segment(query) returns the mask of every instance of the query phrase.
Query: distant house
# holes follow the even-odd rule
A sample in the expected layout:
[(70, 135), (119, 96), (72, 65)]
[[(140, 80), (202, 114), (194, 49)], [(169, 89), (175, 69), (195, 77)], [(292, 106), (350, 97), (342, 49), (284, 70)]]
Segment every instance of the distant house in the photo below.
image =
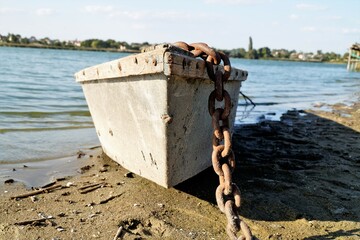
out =
[(119, 49), (120, 51), (124, 51), (128, 48), (124, 45), (119, 45)]
[(46, 44), (48, 45), (52, 45), (53, 43), (53, 41), (47, 37), (41, 40), (41, 41)]
[(282, 52), (278, 50), (274, 50), (273, 49), (272, 54), (274, 57), (278, 57), (282, 56)]
[(81, 41), (80, 41), (76, 39), (77, 40), (72, 41), (72, 44), (77, 47), (80, 47), (81, 45)]
[(301, 53), (298, 55), (298, 59), (305, 61), (307, 60), (307, 55), (303, 53)]
[(298, 56), (299, 54), (295, 52), (294, 52), (290, 54), (289, 58), (293, 60), (298, 59)]
[(37, 41), (37, 39), (33, 36), (32, 35), (29, 39), (29, 43), (32, 43)]
[(14, 40), (15, 35), (11, 34), (9, 35), (8, 35), (7, 39), (9, 42), (13, 42)]

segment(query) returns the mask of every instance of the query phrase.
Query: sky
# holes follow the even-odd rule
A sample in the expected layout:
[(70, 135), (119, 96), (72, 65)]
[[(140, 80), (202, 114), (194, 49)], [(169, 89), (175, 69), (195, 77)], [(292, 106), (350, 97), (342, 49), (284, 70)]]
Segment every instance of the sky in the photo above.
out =
[(6, 35), (11, 32), (25, 37), (49, 38), (63, 40), (81, 40), (96, 38), (104, 40), (110, 39), (129, 42), (169, 43), (179, 41), (192, 42), (204, 42), (213, 47), (223, 49), (248, 48), (250, 36), (253, 41), (253, 48), (269, 47), (271, 49), (280, 49), (295, 50), (299, 52), (315, 52), (319, 50), (326, 52), (335, 52), (343, 55), (353, 43), (360, 42), (360, 0), (319, 0), (315, 1), (289, 0), (184, 0), (180, 1), (166, 0), (63, 0), (59, 1), (43, 0), (0, 0), (0, 35)]

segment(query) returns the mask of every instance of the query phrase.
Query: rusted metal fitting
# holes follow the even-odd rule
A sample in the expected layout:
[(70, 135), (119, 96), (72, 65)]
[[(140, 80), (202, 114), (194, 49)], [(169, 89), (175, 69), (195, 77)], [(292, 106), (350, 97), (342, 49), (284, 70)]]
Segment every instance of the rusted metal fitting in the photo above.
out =
[(212, 143), (213, 149), (218, 146), (219, 146), (220, 142), (220, 140), (215, 136), (217, 135), (213, 134), (212, 141)]
[(194, 56), (195, 58), (201, 56), (203, 58), (201, 55), (203, 55), (203, 51), (199, 49), (194, 49), (192, 50), (191, 51), (191, 52)]
[(231, 171), (232, 173), (235, 169), (236, 163), (235, 159), (235, 155), (232, 150), (228, 156), (227, 155), (228, 161), (228, 163)]
[(192, 47), (191, 47), (186, 43), (182, 41), (179, 41), (172, 44), (173, 45), (187, 51), (190, 51), (194, 48)]
[[(219, 178), (220, 184), (217, 188), (215, 193), (216, 199), (217, 204), (220, 210), (220, 211), (224, 212), (224, 207), (225, 203), (224, 199), (224, 195), (230, 195), (225, 193), (225, 181), (224, 176), (220, 176)], [(241, 198), (240, 191), (238, 187), (235, 183), (232, 183), (232, 193), (234, 198), (235, 210), (238, 211), (241, 205)]]
[(214, 92), (213, 90), (209, 96), (208, 103), (208, 109), (210, 116), (214, 116), (213, 115), (215, 111), (215, 98), (216, 94), (215, 89)]
[[(223, 90), (223, 92), (224, 100), (225, 100), (223, 112), (221, 116), (221, 120), (227, 120), (229, 115), (230, 115), (231, 109), (231, 98), (229, 94), (226, 90)], [(209, 96), (208, 103), (208, 110), (211, 117), (214, 114), (215, 110), (215, 104), (216, 94), (216, 90), (213, 90)]]
[(228, 164), (224, 163), (221, 167), (224, 174), (224, 194), (227, 195), (231, 194), (232, 192), (232, 181), (231, 170)]
[(152, 64), (155, 66), (157, 66), (157, 59), (155, 58), (152, 59)]
[(252, 234), (250, 228), (248, 226), (245, 222), (240, 220), (240, 228), (244, 236), (244, 239), (248, 240), (252, 240)]
[(217, 101), (222, 101), (223, 99), (223, 73), (221, 71), (217, 71), (215, 74), (215, 83), (214, 81), (215, 87), (215, 97)]
[(222, 128), (229, 128), (229, 120), (227, 117), (226, 119), (222, 119)]
[(212, 163), (215, 173), (220, 176), (224, 176), (224, 173), (221, 166), (220, 158), (220, 154), (223, 149), (224, 149), (224, 145), (220, 145), (216, 147), (214, 147), (212, 154)]
[[(220, 211), (223, 212), (224, 212), (224, 195), (223, 193), (224, 189), (224, 185), (222, 184), (220, 184), (217, 188), (215, 193), (216, 199), (217, 204)], [(221, 183), (221, 180), (220, 181)]]
[(232, 230), (231, 226), (227, 225), (227, 227), (226, 231), (230, 239), (239, 240), (253, 240), (251, 231), (247, 224), (243, 221), (240, 218), (240, 228), (243, 235), (237, 238), (236, 233), (234, 232), (232, 232)]
[(222, 130), (222, 134), (224, 139), (224, 145), (225, 147), (221, 154), (222, 157), (225, 157), (229, 155), (231, 151), (232, 146), (231, 139), (231, 135), (230, 131), (228, 127), (224, 127)]
[[(219, 141), (214, 132), (214, 134), (212, 142), (213, 143), (212, 162), (213, 168), (217, 175), (222, 176), (226, 175), (225, 177), (228, 177), (226, 180), (231, 178), (231, 174), (234, 170), (236, 165), (235, 156), (235, 155), (231, 150), (230, 152), (227, 156), (223, 157), (222, 156), (225, 149), (225, 145), (219, 145)], [(221, 162), (221, 158), (227, 158), (227, 162)], [(224, 172), (224, 168), (226, 168), (226, 173)], [(229, 181), (226, 181), (231, 183), (231, 179)], [(229, 173), (229, 176), (225, 174)], [(227, 166), (222, 166), (225, 165)]]
[(229, 78), (231, 73), (231, 66), (230, 61), (227, 55), (222, 52), (218, 52), (224, 64), (224, 73), (222, 77), (222, 79), (225, 83)]
[(241, 203), (241, 195), (240, 190), (236, 184), (234, 182), (232, 185), (232, 190), (233, 190), (232, 192), (234, 197), (235, 205), (238, 211), (240, 209)]
[(220, 116), (222, 115), (223, 109), (219, 108), (217, 108), (212, 115), (212, 126), (214, 130), (214, 135), (220, 140), (224, 139), (223, 138), (223, 134), (221, 130), (220, 123)]
[[(240, 229), (240, 219), (238, 215), (236, 214), (234, 202), (232, 200), (228, 200), (225, 204), (224, 211), (228, 221), (228, 230), (230, 230), (236, 236), (235, 232), (236, 234)], [(229, 233), (228, 234), (229, 236)]]
[(219, 65), (221, 61), (221, 58), (218, 52), (215, 52), (216, 56), (215, 59), (213, 56), (209, 55), (206, 60), (210, 62), (215, 65)]
[(224, 109), (223, 113), (222, 114), (221, 119), (224, 120), (228, 118), (230, 114), (231, 110), (231, 98), (229, 94), (226, 90), (223, 90), (223, 94), (225, 102)]
[(246, 239), (242, 236), (241, 236), (238, 238), (237, 239), (236, 232), (233, 232), (233, 229), (230, 223), (229, 222), (226, 228), (226, 232), (229, 237), (229, 239), (234, 240), (244, 240)]
[(172, 123), (172, 117), (167, 114), (163, 114), (161, 117), (161, 119), (162, 119), (164, 123), (168, 124)]
[(215, 76), (213, 64), (211, 60), (207, 60), (209, 59), (209, 56), (208, 56), (204, 59), (207, 72), (208, 75), (210, 80), (213, 81), (215, 81)]
[[(221, 157), (226, 157), (230, 155), (230, 153), (232, 153), (231, 145), (231, 141), (230, 130), (226, 127), (220, 127), (220, 131), (222, 128), (222, 134), (223, 138), (219, 138), (219, 135), (215, 134), (218, 132), (214, 131), (212, 139), (212, 143), (213, 147), (219, 146), (222, 139), (224, 139), (224, 149), (221, 154)], [(234, 165), (230, 163), (235, 157), (230, 156), (231, 160), (229, 162), (229, 164), (232, 166)]]
[[(208, 76), (214, 83), (215, 88), (209, 96), (208, 103), (208, 110), (212, 120), (212, 125), (214, 130), (212, 138), (213, 151), (212, 154), (212, 164), (215, 172), (219, 177), (220, 183), (215, 192), (217, 204), (221, 212), (225, 212), (228, 222), (226, 231), (230, 239), (251, 240), (252, 236), (250, 229), (239, 217), (238, 212), (241, 205), (241, 200), (240, 191), (237, 185), (233, 183), (231, 175), (235, 168), (236, 161), (234, 152), (232, 151), (231, 134), (229, 127), (229, 117), (232, 106), (230, 95), (224, 88), (224, 84), (229, 78), (231, 74), (231, 65), (228, 56), (222, 52), (218, 52), (211, 48), (206, 43), (194, 43), (189, 45), (184, 42), (176, 42), (173, 45), (190, 52), (195, 57), (200, 57), (204, 60)], [(218, 70), (218, 66), (214, 69), (214, 65), (218, 65), (222, 60), (224, 64), (223, 70)], [(216, 99), (219, 103), (223, 101), (223, 108), (215, 108)], [(243, 236), (237, 238), (236, 233), (241, 229)], [(187, 62), (183, 62), (184, 69)], [(168, 117), (163, 120), (167, 121)], [(199, 69), (197, 64), (196, 69)], [(223, 146), (221, 143), (223, 139)]]
[[(240, 219), (239, 215), (238, 214), (238, 210), (240, 206), (240, 191), (236, 185), (237, 184), (233, 184), (233, 190), (234, 198), (235, 202), (231, 200), (226, 201), (225, 205), (224, 202), (223, 204), (224, 199), (223, 195), (218, 197), (218, 195), (217, 196), (217, 202), (219, 197), (219, 203), (221, 200), (220, 207), (218, 201), (219, 210), (221, 206), (222, 207), (221, 211), (225, 213), (228, 220), (228, 223), (226, 231), (230, 239), (240, 239), (252, 240), (252, 234), (250, 229), (246, 223)], [(236, 233), (240, 230), (241, 230), (243, 234), (243, 235), (238, 238), (237, 238)], [(219, 186), (217, 190), (216, 189), (216, 194), (219, 194), (222, 190)]]
[(203, 52), (207, 55), (212, 57), (213, 59), (210, 61), (212, 62), (216, 65), (218, 65), (219, 64), (221, 60), (220, 55), (216, 53), (216, 51), (208, 46), (207, 44), (203, 43), (193, 43), (189, 45), (195, 49), (201, 50)]

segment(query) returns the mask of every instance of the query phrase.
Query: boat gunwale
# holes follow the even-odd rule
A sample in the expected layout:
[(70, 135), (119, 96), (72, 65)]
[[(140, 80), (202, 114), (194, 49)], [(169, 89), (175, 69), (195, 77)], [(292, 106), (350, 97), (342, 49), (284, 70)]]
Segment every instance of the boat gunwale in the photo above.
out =
[[(190, 78), (205, 79), (209, 79), (206, 69), (205, 62), (201, 59), (192, 57), (183, 50), (171, 45), (159, 45), (148, 51), (137, 54), (131, 55), (121, 58), (86, 68), (75, 73), (75, 78), (78, 83), (95, 82), (114, 79), (125, 78), (131, 76), (137, 76), (151, 74), (163, 74), (167, 76), (175, 75)], [(232, 67), (229, 81), (245, 81), (249, 72)], [(222, 65), (215, 65), (213, 69), (217, 70), (224, 71)]]

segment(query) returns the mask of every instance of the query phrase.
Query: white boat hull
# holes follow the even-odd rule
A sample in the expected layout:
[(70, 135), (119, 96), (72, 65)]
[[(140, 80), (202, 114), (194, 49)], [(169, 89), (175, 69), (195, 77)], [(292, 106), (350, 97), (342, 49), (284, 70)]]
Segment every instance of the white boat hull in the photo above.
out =
[[(174, 47), (163, 46), (156, 48), (152, 51), (130, 56), (83, 70), (76, 74), (77, 81), (81, 83), (103, 151), (111, 158), (127, 169), (164, 187), (171, 187), (199, 173), (211, 165), (211, 158), (212, 146), (211, 142), (213, 129), (207, 107), (209, 94), (214, 90), (214, 84), (208, 78), (204, 62), (185, 55)], [(225, 88), (230, 94), (233, 105), (230, 118), (230, 124), (232, 127), (235, 117), (241, 81), (246, 79), (247, 73), (240, 70), (234, 69), (229, 81), (225, 84)]]

